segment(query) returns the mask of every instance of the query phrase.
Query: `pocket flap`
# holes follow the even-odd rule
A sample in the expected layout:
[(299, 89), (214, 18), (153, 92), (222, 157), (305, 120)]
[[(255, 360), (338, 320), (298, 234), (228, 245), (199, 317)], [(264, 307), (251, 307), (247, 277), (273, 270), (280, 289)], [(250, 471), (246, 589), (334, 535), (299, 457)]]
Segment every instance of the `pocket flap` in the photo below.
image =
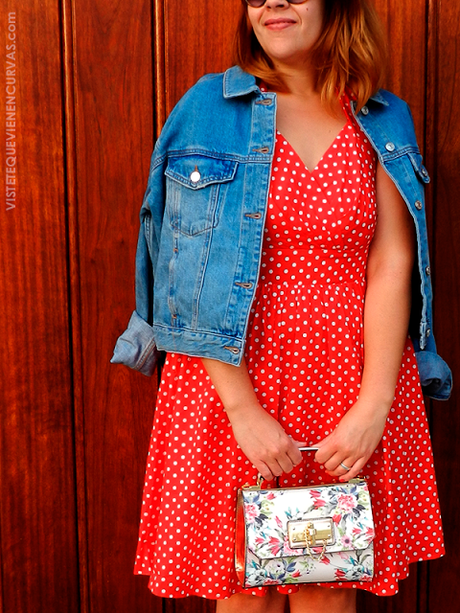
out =
[(409, 152), (408, 154), (412, 164), (416, 173), (419, 177), (424, 183), (430, 183), (430, 178), (428, 172), (422, 162), (422, 155), (418, 152)]
[(192, 155), (194, 156), (187, 156), (173, 157), (169, 158), (167, 167), (165, 174), (172, 179), (191, 189), (199, 189), (214, 183), (222, 183), (232, 180), (235, 174), (237, 166), (237, 162), (233, 160), (220, 159), (211, 157)]

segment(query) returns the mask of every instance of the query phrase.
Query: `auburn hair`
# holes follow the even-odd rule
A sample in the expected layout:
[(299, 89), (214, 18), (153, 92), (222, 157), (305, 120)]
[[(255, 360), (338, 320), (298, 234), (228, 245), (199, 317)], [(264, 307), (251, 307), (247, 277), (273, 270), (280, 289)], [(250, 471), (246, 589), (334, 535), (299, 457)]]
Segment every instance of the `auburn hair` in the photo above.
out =
[[(330, 109), (347, 88), (356, 100), (358, 110), (364, 106), (369, 98), (382, 86), (386, 64), (386, 40), (380, 20), (370, 0), (325, 0), (325, 13), (323, 30), (312, 51), (312, 62), (316, 69), (316, 87), (321, 93), (321, 98)], [(260, 45), (253, 31), (248, 17), (246, 1), (242, 0), (241, 13), (234, 42), (234, 62), (247, 72), (261, 79), (270, 86), (274, 87), (280, 91), (287, 91), (281, 75), (276, 72), (272, 62)]]

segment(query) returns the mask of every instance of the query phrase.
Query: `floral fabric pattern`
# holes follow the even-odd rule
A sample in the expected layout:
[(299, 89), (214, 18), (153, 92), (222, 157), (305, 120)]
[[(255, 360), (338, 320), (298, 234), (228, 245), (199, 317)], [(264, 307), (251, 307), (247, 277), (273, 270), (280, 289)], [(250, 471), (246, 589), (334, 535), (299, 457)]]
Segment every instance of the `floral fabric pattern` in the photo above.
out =
[[(347, 483), (313, 487), (259, 490), (255, 489), (241, 489), (240, 496), (246, 530), (246, 557), (243, 576), (239, 579), (245, 587), (256, 587), (270, 584), (316, 582), (351, 581), (373, 581), (373, 553), (374, 525), (368, 488), (365, 480)], [(331, 519), (332, 537), (322, 556), (322, 542), (309, 553), (307, 548), (292, 548), (288, 536), (288, 523), (321, 518)]]

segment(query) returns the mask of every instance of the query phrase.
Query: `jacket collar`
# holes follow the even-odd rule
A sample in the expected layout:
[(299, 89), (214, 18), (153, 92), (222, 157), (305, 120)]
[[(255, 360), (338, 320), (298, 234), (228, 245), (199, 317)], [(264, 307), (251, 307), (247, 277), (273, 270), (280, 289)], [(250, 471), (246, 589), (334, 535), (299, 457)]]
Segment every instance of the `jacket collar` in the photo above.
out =
[[(232, 98), (246, 95), (253, 92), (258, 92), (260, 91), (254, 76), (244, 71), (238, 66), (233, 66), (224, 72), (223, 87), (223, 92), (224, 98)], [(370, 100), (388, 106), (389, 102), (381, 95), (380, 90), (370, 97)]]
[(389, 106), (389, 102), (384, 98), (381, 92), (381, 90), (378, 90), (375, 94), (370, 97), (370, 100), (383, 104), (385, 106)]
[(233, 66), (224, 73), (223, 88), (223, 92), (224, 98), (231, 98), (246, 95), (253, 92), (260, 91), (256, 82), (256, 78), (252, 75), (243, 71), (239, 66)]

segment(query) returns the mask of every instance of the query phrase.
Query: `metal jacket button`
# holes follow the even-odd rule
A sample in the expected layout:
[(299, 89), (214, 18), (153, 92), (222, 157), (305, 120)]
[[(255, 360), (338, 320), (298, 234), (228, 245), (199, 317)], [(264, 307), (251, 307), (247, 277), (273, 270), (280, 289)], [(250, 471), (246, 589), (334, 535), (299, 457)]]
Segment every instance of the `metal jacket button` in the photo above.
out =
[(363, 106), (361, 109), (361, 113), (366, 116), (367, 115), (369, 114), (369, 110), (367, 106)]
[(196, 183), (201, 179), (201, 175), (199, 171), (198, 170), (197, 166), (195, 166), (195, 170), (191, 173), (190, 178), (191, 182)]
[(246, 289), (250, 289), (253, 287), (253, 283), (249, 282), (235, 282), (236, 285)]
[(415, 203), (415, 207), (417, 210), (421, 210), (423, 207), (423, 205), (421, 201), (417, 200)]
[(386, 147), (387, 151), (392, 152), (394, 151), (396, 147), (395, 147), (394, 143), (390, 142), (389, 142), (385, 145), (385, 149)]
[(272, 104), (272, 100), (269, 98), (263, 98), (265, 99), (258, 100), (257, 99), (256, 104), (265, 105), (263, 106), (268, 106)]
[(431, 274), (431, 270), (430, 266), (427, 266), (425, 270), (427, 276), (430, 276)]
[(237, 354), (239, 354), (239, 349), (237, 347), (225, 346), (224, 349), (225, 349), (236, 355)]

